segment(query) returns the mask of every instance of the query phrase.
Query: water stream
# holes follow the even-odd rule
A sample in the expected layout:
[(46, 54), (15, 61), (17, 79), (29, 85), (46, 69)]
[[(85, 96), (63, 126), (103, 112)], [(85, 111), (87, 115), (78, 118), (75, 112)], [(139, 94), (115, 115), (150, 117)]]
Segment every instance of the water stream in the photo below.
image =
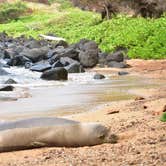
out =
[[(11, 75), (1, 76), (0, 79), (0, 86), (3, 86), (3, 82), (9, 78), (12, 78), (18, 82), (18, 84), (15, 84), (16, 90), (13, 92), (0, 92), (0, 120), (7, 119), (11, 119), (27, 117), (42, 116), (57, 116), (68, 115), (82, 112), (91, 110), (95, 106), (108, 102), (119, 100), (130, 99), (134, 97), (134, 94), (130, 93), (132, 89), (143, 87), (148, 88), (154, 86), (158, 86), (153, 80), (145, 79), (130, 75), (122, 76), (118, 76), (106, 75), (106, 79), (102, 80), (94, 80), (93, 77), (95, 73), (93, 72), (89, 72), (78, 74), (69, 74), (69, 81), (45, 81), (40, 79), (40, 73), (32, 72), (28, 70), (22, 68), (18, 68), (14, 68), (6, 69)], [(23, 95), (23, 96), (19, 98), (17, 97)], [(28, 94), (27, 96), (24, 94)]]

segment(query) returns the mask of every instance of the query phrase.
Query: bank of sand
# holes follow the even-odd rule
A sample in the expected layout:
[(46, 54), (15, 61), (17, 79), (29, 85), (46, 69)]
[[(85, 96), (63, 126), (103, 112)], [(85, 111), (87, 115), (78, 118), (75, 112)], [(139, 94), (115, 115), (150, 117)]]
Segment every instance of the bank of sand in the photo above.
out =
[[(166, 82), (166, 60), (157, 61), (129, 60), (128, 63), (132, 66), (126, 71), (145, 77), (149, 77), (162, 82), (162, 86), (149, 89), (140, 88), (133, 91), (138, 95), (137, 99), (107, 103), (101, 106), (98, 106), (94, 111), (73, 115), (68, 118), (85, 122), (99, 122), (107, 126), (110, 130), (110, 132), (119, 136), (119, 140), (117, 144), (104, 144), (91, 147), (71, 148), (44, 148), (32, 150), (27, 150), (15, 152), (3, 153), (0, 154), (0, 165), (5, 166), (59, 166), (80, 165), (87, 166), (85, 165), (114, 166), (138, 165), (151, 166), (164, 166), (166, 162), (166, 123), (161, 122), (159, 119), (163, 111), (166, 111), (166, 84), (163, 86)], [(117, 69), (94, 69), (99, 72), (107, 73), (118, 71)], [(144, 99), (138, 98), (143, 97)]]

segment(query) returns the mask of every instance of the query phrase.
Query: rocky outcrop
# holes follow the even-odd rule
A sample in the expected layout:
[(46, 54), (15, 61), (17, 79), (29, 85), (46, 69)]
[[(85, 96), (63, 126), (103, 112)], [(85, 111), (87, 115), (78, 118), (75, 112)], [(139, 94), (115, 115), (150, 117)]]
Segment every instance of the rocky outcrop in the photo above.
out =
[(122, 68), (127, 67), (124, 56), (126, 52), (125, 48), (121, 49), (116, 49), (116, 51), (110, 54), (101, 52), (96, 42), (86, 39), (82, 39), (77, 43), (70, 45), (68, 43), (60, 41), (57, 43), (51, 42), (44, 40), (36, 40), (32, 38), (27, 39), (23, 36), (17, 37), (19, 38), (14, 38), (9, 36), (5, 33), (0, 33), (0, 60), (1, 58), (0, 65), (0, 75), (6, 75), (8, 74), (2, 67), (18, 66), (23, 67), (32, 71), (44, 72), (40, 78), (51, 80), (67, 80), (66, 72), (71, 73), (77, 73), (84, 72), (86, 68), (91, 68), (97, 65), (103, 67), (115, 67)]

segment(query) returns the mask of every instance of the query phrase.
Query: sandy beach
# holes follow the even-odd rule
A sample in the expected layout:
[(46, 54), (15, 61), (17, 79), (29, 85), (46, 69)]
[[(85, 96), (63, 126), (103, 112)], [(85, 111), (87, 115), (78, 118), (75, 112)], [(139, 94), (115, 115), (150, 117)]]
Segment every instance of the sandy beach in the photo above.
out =
[[(76, 114), (68, 116), (68, 118), (84, 122), (99, 122), (109, 128), (110, 133), (118, 135), (118, 143), (114, 144), (104, 144), (91, 147), (69, 148), (56, 148), (58, 147), (27, 150), (14, 152), (2, 153), (0, 155), (0, 165), (5, 166), (76, 166), (80, 165), (85, 166), (125, 166), (131, 165), (154, 166), (163, 166), (166, 162), (166, 123), (161, 122), (159, 119), (161, 115), (165, 111), (166, 103), (166, 60), (151, 60), (147, 61), (141, 60), (128, 60), (127, 62), (131, 67), (123, 70), (143, 77), (150, 78), (160, 82), (162, 86), (154, 87), (146, 89), (144, 87), (133, 90), (133, 93), (138, 96), (132, 99), (112, 102), (103, 104), (96, 107), (91, 111), (84, 113)], [(92, 70), (105, 74), (117, 71), (120, 69), (105, 69), (97, 68)]]

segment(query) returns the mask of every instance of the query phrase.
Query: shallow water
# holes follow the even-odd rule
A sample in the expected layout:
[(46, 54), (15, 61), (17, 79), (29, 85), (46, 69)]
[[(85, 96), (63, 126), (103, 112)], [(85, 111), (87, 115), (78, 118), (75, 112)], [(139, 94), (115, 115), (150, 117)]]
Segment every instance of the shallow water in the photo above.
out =
[[(106, 79), (102, 80), (94, 80), (93, 77), (95, 73), (91, 72), (78, 74), (69, 74), (69, 81), (45, 81), (40, 79), (40, 73), (31, 72), (22, 68), (14, 68), (10, 69), (6, 69), (12, 74), (8, 76), (1, 76), (0, 81), (2, 87), (4, 81), (9, 78), (13, 78), (19, 83), (15, 85), (17, 91), (11, 92), (0, 92), (0, 119), (11, 119), (27, 117), (42, 116), (57, 116), (68, 115), (81, 112), (88, 111), (100, 104), (111, 101), (129, 99), (134, 97), (134, 94), (130, 93), (132, 89), (143, 87), (147, 87), (158, 86), (158, 84), (153, 82), (153, 80), (145, 79), (130, 75), (124, 76), (118, 76), (106, 75)], [(28, 93), (31, 97), (25, 98), (20, 97), (24, 92)]]

